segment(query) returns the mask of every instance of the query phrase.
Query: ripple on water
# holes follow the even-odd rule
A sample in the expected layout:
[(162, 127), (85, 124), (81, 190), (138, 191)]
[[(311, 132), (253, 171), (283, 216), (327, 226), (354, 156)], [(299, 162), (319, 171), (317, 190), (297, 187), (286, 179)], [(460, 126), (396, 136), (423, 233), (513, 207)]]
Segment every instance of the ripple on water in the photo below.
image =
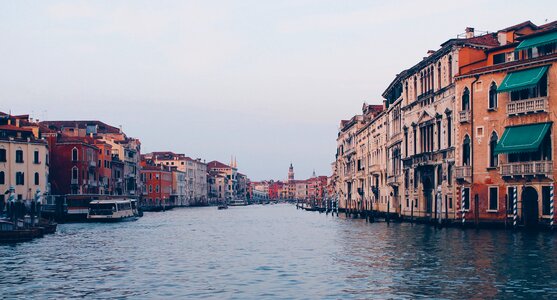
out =
[(368, 224), (360, 220), (350, 220), (301, 211), (289, 205), (241, 207), (220, 211), (215, 208), (195, 208), (177, 209), (163, 213), (148, 213), (136, 222), (112, 224), (61, 224), (57, 233), (28, 243), (0, 246), (0, 293), (2, 297), (26, 299), (31, 295), (35, 298), (185, 298), (189, 299), (214, 298), (243, 299), (273, 298), (277, 299), (402, 298), (557, 298), (557, 242), (554, 234), (446, 229), (439, 230), (422, 225), (373, 223)]

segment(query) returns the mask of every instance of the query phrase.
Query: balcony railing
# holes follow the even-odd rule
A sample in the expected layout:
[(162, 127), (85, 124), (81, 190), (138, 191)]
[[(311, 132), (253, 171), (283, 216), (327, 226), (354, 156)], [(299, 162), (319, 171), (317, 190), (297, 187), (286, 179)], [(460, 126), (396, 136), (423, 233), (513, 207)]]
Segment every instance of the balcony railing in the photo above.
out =
[(471, 166), (459, 166), (455, 167), (455, 176), (457, 180), (461, 180), (470, 181), (471, 177)]
[(79, 184), (79, 180), (77, 179), (73, 179), (72, 177), (71, 182), (72, 183), (70, 184), (75, 185)]
[(459, 111), (459, 122), (461, 123), (470, 122), (470, 112), (469, 110)]
[(553, 171), (553, 161), (530, 161), (528, 162), (519, 162), (503, 164), (501, 166), (501, 176), (532, 176), (539, 175), (548, 177), (552, 175)]
[(397, 175), (389, 175), (387, 178), (387, 184), (390, 185), (394, 185), (398, 184), (398, 180), (399, 176)]
[(548, 102), (547, 97), (543, 97), (539, 98), (536, 98), (523, 100), (519, 100), (511, 101), (507, 105), (507, 114), (510, 115), (526, 114), (529, 113), (544, 112), (548, 110)]

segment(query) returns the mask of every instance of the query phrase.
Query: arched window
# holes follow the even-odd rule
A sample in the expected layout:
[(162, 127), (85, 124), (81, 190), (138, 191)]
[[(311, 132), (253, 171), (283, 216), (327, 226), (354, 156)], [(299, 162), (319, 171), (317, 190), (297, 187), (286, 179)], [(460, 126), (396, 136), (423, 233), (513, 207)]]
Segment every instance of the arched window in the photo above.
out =
[(72, 180), (78, 181), (76, 180), (78, 180), (78, 176), (79, 172), (78, 173), (78, 168), (74, 166), (72, 169), (72, 178), (71, 176)]
[(466, 111), (470, 110), (470, 106), (469, 99), (470, 96), (469, 89), (466, 87), (463, 92), (462, 97), (461, 106), (462, 104), (462, 111)]
[(434, 90), (434, 85), (435, 79), (434, 72), (434, 68), (432, 65), (430, 68), (430, 90)]
[(447, 71), (449, 80), (449, 84), (452, 83), (452, 56), (449, 56), (448, 58), (448, 62)]
[(38, 172), (35, 172), (34, 177), (34, 183), (35, 185), (39, 185), (40, 181), (39, 174)]
[(443, 185), (442, 184), (443, 178), (443, 174), (442, 165), (438, 165), (437, 170), (437, 186)]
[(420, 75), (420, 95), (423, 94), (424, 90), (424, 78), (423, 71)]
[(489, 105), (488, 107), (489, 109), (493, 109), (497, 108), (497, 85), (494, 83), (496, 82), (492, 82), (490, 86), (489, 93)]
[(437, 82), (438, 86), (437, 89), (441, 89), (441, 62), (439, 62), (437, 68)]
[(496, 132), (493, 132), (490, 138), (489, 149), (490, 156), (489, 159), (489, 166), (492, 167), (497, 167), (498, 165), (498, 156), (499, 155), (495, 154), (495, 148), (497, 144), (498, 140), (498, 136), (497, 136)]
[(77, 148), (73, 148), (72, 151), (72, 161), (77, 161), (78, 159), (78, 150)]
[(417, 98), (417, 76), (414, 76), (414, 102)]
[(462, 157), (463, 165), (466, 166), (470, 166), (470, 139), (468, 135), (466, 135), (464, 139), (463, 145), (462, 148)]

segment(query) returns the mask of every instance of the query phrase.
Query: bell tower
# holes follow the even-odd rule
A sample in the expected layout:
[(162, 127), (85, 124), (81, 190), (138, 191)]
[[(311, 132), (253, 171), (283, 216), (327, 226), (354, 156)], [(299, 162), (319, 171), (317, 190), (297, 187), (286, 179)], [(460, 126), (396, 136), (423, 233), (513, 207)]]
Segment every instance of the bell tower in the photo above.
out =
[(292, 163), (291, 163), (289, 168), (288, 175), (288, 180), (289, 182), (294, 180), (294, 171)]

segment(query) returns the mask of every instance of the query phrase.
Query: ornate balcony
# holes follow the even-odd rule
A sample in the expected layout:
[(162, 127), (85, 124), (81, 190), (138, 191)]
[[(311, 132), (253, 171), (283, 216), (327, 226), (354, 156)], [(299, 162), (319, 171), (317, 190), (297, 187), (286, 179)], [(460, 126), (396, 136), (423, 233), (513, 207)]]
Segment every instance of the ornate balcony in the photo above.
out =
[(458, 166), (456, 167), (455, 168), (455, 176), (457, 180), (461, 180), (465, 181), (470, 182), (471, 178), (471, 166)]
[(398, 185), (399, 183), (398, 184), (399, 175), (389, 175), (387, 178), (387, 184), (390, 185)]
[(470, 122), (470, 112), (469, 110), (459, 111), (459, 122), (461, 123), (465, 123)]
[(507, 113), (509, 116), (514, 115), (533, 113), (542, 112), (546, 112), (548, 109), (548, 102), (547, 97), (542, 97), (536, 98), (531, 99), (510, 101), (507, 105)]
[(551, 177), (553, 173), (553, 161), (530, 161), (528, 162), (519, 162), (503, 164), (501, 166), (501, 175), (505, 177), (520, 176), (542, 176)]

